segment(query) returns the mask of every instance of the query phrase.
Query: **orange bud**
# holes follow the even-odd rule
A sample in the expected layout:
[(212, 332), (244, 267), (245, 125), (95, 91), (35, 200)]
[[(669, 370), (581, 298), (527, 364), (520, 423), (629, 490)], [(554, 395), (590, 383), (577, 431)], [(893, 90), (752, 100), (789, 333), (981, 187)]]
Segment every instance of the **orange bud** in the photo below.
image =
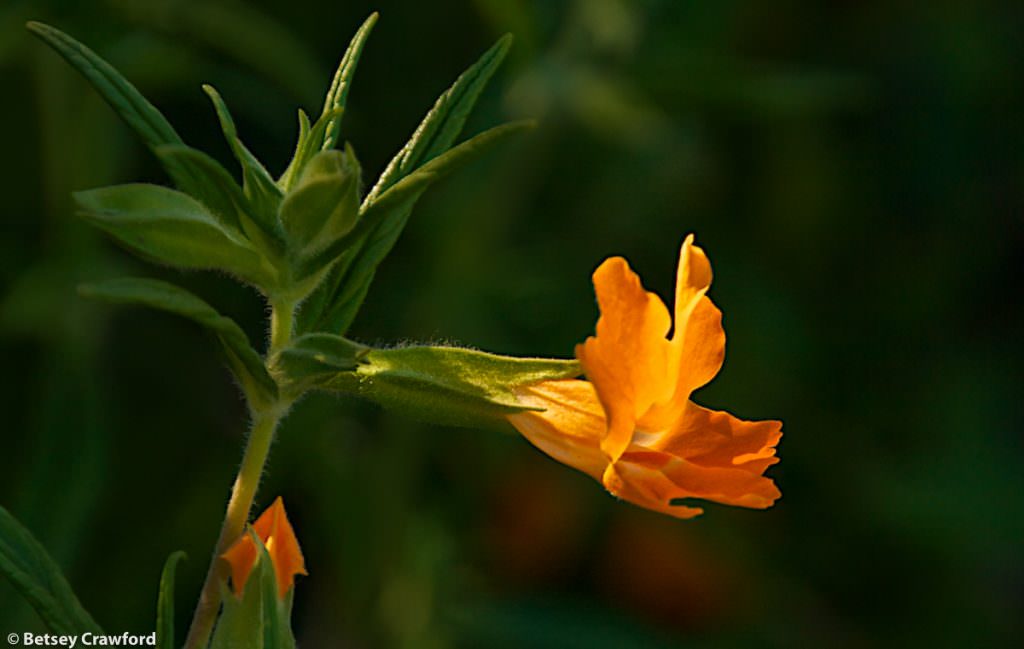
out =
[[(287, 517), (282, 500), (279, 496), (260, 516), (251, 527), (253, 531), (263, 544), (272, 562), (278, 586), (279, 596), (283, 598), (294, 583), (294, 575), (307, 575), (302, 552), (292, 527)], [(235, 593), (240, 596), (257, 559), (258, 551), (250, 534), (247, 533), (240, 537), (221, 557), (230, 564), (232, 581)]]

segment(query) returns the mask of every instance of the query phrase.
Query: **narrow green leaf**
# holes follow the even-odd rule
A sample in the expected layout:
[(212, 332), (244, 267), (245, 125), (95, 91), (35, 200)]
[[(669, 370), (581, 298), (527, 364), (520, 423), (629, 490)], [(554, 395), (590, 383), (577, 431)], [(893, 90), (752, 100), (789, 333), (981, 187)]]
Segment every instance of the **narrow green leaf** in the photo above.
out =
[(338, 240), (352, 229), (359, 215), (359, 196), (360, 172), (359, 166), (350, 148), (343, 152), (331, 149), (317, 153), (305, 166), (296, 187), (287, 195), (280, 208), (280, 219), (290, 243), (290, 247), (301, 259), (321, 250)]
[(505, 35), (500, 39), (454, 82), (438, 99), (419, 125), (406, 145), (395, 155), (366, 199), (367, 203), (372, 203), (380, 195), (402, 178), (424, 163), (443, 153), (454, 143), (481, 93), (506, 55), (512, 43), (512, 35)]
[[(410, 186), (401, 196), (402, 210), (391, 207), (391, 215), (376, 234), (371, 231), (378, 227), (373, 218), (360, 217), (365, 226), (327, 249), (305, 272), (312, 272), (323, 267), (324, 263), (335, 263), (326, 278), (320, 283), (300, 310), (298, 324), (301, 331), (323, 330), (344, 333), (363, 302), (377, 265), (392, 248), (422, 191), (416, 192)], [(391, 188), (409, 175), (445, 152), (457, 138), (480, 94), (507, 53), (512, 40), (507, 34), (487, 51), (441, 95), (419, 125), (408, 142), (391, 161), (364, 201), (362, 208), (364, 213)], [(355, 249), (372, 239), (371, 252)], [(349, 277), (349, 265), (356, 265), (358, 278)], [(421, 176), (415, 184), (427, 181), (427, 176)], [(388, 209), (386, 205), (378, 209), (382, 212)], [(396, 193), (390, 200), (401, 198)]]
[(278, 182), (279, 187), (286, 192), (291, 190), (297, 179), (302, 173), (306, 165), (312, 158), (325, 149), (321, 149), (319, 144), (322, 140), (327, 129), (332, 120), (341, 117), (344, 111), (341, 107), (322, 115), (312, 127), (307, 127), (307, 132), (303, 138), (302, 128), (300, 124), (300, 139), (297, 145), (295, 153), (286, 170)]
[[(111, 65), (86, 46), (67, 34), (51, 26), (37, 22), (28, 22), (27, 28), (51, 47), (86, 78), (89, 82), (122, 119), (153, 152), (162, 145), (182, 145), (182, 140), (170, 123), (140, 92)], [(188, 161), (164, 161), (165, 170), (177, 180), (190, 176), (198, 176), (197, 170), (188, 165)]]
[[(322, 301), (326, 309), (320, 313), (310, 313), (305, 316), (312, 329), (344, 334), (362, 303), (377, 267), (390, 252), (402, 232), (416, 202), (431, 184), (455, 171), (505, 139), (533, 126), (533, 122), (514, 122), (487, 130), (433, 159), (395, 184), (369, 205), (365, 202), (356, 229), (323, 250), (300, 275), (320, 268), (336, 259), (338, 266), (326, 282), (330, 298)], [(337, 258), (349, 247), (355, 251), (341, 259)]]
[(33, 607), (48, 630), (58, 635), (78, 635), (88, 632), (102, 635), (102, 630), (80, 603), (59, 568), (38, 541), (4, 508), (0, 506), (0, 570), (24, 599)]
[(186, 555), (181, 551), (176, 551), (170, 555), (166, 561), (161, 575), (157, 607), (156, 644), (157, 649), (177, 649), (174, 640), (174, 608), (175, 574), (177, 565)]
[(433, 423), (465, 426), (494, 425), (507, 415), (526, 410), (515, 395), (515, 388), (545, 380), (569, 378), (580, 374), (579, 364), (573, 360), (506, 357), (469, 349), (449, 347), (411, 346), (402, 348), (369, 350), (358, 359), (359, 363), (354, 370), (337, 372), (332, 376), (317, 376), (316, 386), (328, 390), (359, 395), (381, 405)]
[(29, 22), (26, 27), (55, 50), (87, 79), (110, 105), (150, 148), (166, 144), (181, 144), (182, 140), (164, 116), (129, 82), (114, 68), (90, 49), (67, 34), (51, 26), (37, 22)]
[(325, 99), (322, 115), (328, 118), (323, 136), (321, 148), (327, 150), (335, 147), (339, 139), (340, 127), (340, 113), (336, 116), (328, 116), (333, 111), (339, 111), (344, 109), (355, 71), (364, 46), (378, 18), (378, 14), (374, 12), (363, 23), (354, 36), (341, 60)]
[(274, 270), (239, 232), (222, 224), (206, 207), (186, 194), (160, 186), (144, 184), (127, 184), (74, 193), (82, 216), (112, 235), (134, 251), (147, 258), (178, 267), (204, 269), (220, 269), (264, 289), (274, 284)]
[(252, 348), (246, 335), (234, 321), (220, 314), (204, 301), (193, 294), (177, 286), (161, 281), (143, 278), (123, 278), (81, 287), (79, 292), (85, 296), (102, 299), (116, 303), (136, 304), (166, 311), (192, 320), (212, 331), (217, 337), (227, 358), (229, 366), (250, 399), (258, 403), (270, 403), (277, 398), (277, 386), (265, 368), (262, 357)]
[(310, 121), (307, 113), (299, 107), (298, 112), (299, 130), (297, 138), (296, 145), (292, 158), (287, 167), (278, 180), (277, 184), (284, 192), (288, 191), (301, 165), (300, 160), (308, 141), (311, 127)]
[(270, 235), (279, 239), (281, 235), (280, 225), (277, 221), (277, 213), (283, 194), (261, 162), (252, 154), (239, 138), (234, 121), (222, 97), (212, 85), (204, 84), (203, 89), (212, 101), (226, 139), (242, 169), (243, 175), (243, 190), (252, 207), (253, 220)]
[(302, 335), (295, 339), (273, 359), (272, 371), (279, 384), (296, 393), (316, 386), (322, 381), (328, 381), (337, 373), (356, 369), (361, 359), (369, 352), (369, 348), (339, 336), (321, 333)]

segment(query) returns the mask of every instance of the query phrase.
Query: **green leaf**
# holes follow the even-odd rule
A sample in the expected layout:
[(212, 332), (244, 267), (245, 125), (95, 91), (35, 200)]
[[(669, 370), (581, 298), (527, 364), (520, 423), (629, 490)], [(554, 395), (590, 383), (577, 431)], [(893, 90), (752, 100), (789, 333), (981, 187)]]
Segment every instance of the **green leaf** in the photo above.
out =
[(368, 205), (364, 202), (357, 227), (345, 237), (324, 249), (298, 276), (322, 268), (350, 248), (354, 251), (338, 261), (336, 267), (323, 285), (325, 294), (333, 297), (323, 299), (323, 309), (318, 314), (311, 309), (300, 324), (305, 324), (309, 329), (344, 333), (354, 318), (367, 292), (377, 267), (390, 252), (404, 228), (415, 203), (431, 184), (455, 171), (505, 139), (533, 126), (533, 122), (514, 122), (487, 130), (435, 158), (401, 180)]
[(262, 357), (251, 347), (245, 333), (233, 320), (220, 314), (205, 302), (193, 294), (177, 286), (161, 281), (143, 278), (123, 278), (81, 287), (79, 292), (85, 296), (102, 299), (116, 303), (137, 304), (170, 312), (192, 320), (212, 331), (220, 342), (230, 368), (241, 384), (248, 398), (257, 405), (269, 404), (277, 399), (277, 386), (265, 368)]
[(279, 180), (278, 185), (286, 192), (291, 190), (297, 178), (301, 174), (309, 160), (322, 151), (320, 144), (329, 125), (333, 119), (338, 118), (343, 114), (343, 108), (337, 108), (320, 117), (315, 124), (310, 127), (304, 112), (300, 111), (300, 133), (295, 152), (286, 170)]
[(360, 360), (371, 350), (367, 347), (333, 334), (314, 333), (298, 337), (291, 342), (289, 346), (277, 354), (272, 363), (272, 372), (282, 386), (295, 393), (300, 393), (325, 381), (329, 381), (339, 372), (354, 370), (358, 367)]
[(261, 162), (256, 158), (240, 140), (234, 121), (225, 103), (219, 93), (210, 85), (204, 84), (203, 89), (213, 102), (223, 133), (243, 172), (243, 190), (252, 207), (252, 218), (268, 234), (280, 241), (281, 235), (280, 225), (277, 220), (277, 213), (283, 194)]
[(161, 186), (145, 184), (128, 184), (77, 192), (73, 194), (80, 208), (80, 214), (142, 256), (177, 267), (224, 270), (259, 287), (266, 288), (274, 284), (274, 270), (238, 231), (226, 226), (203, 205), (187, 195)]
[(288, 592), (284, 598), (278, 597), (278, 588), (272, 561), (265, 547), (249, 527), (247, 531), (259, 551), (256, 562), (240, 597), (226, 591), (223, 596), (223, 607), (211, 640), (210, 649), (296, 649), (290, 623), (293, 591)]
[(274, 256), (283, 252), (279, 238), (267, 236), (264, 229), (256, 225), (252, 216), (254, 209), (233, 177), (220, 163), (202, 151), (183, 145), (164, 145), (155, 150), (156, 155), (165, 165), (178, 188), (202, 203), (226, 226), (233, 230), (242, 232), (249, 241), (259, 246), (267, 256)]
[(335, 111), (339, 111), (344, 109), (354, 73), (366, 42), (378, 18), (378, 14), (374, 12), (363, 23), (354, 36), (341, 60), (325, 99), (322, 116), (327, 118), (320, 148), (325, 150), (335, 147), (339, 139), (340, 113), (336, 116), (330, 115)]
[(87, 79), (110, 105), (151, 149), (166, 144), (181, 144), (182, 140), (164, 116), (129, 82), (114, 68), (90, 49), (70, 36), (51, 26), (37, 22), (29, 22), (26, 27), (55, 50)]
[(306, 150), (311, 128), (310, 120), (307, 114), (302, 108), (298, 109), (299, 130), (294, 153), (286, 169), (278, 180), (277, 184), (282, 190), (286, 192), (290, 189), (294, 176), (297, 175), (302, 163), (300, 162), (304, 157), (304, 151)]
[(444, 152), (454, 143), (481, 93), (506, 55), (512, 43), (512, 35), (505, 35), (500, 39), (454, 82), (452, 86), (441, 95), (419, 125), (406, 145), (395, 155), (366, 199), (371, 204), (386, 190), (419, 166)]
[(280, 219), (289, 241), (291, 249), (303, 259), (335, 242), (351, 230), (359, 214), (359, 198), (360, 168), (350, 148), (343, 152), (335, 150), (320, 151), (305, 165), (296, 187), (287, 195), (280, 208)]
[[(223, 225), (241, 231), (242, 225), (239, 216), (247, 211), (247, 202), (240, 188), (230, 174), (221, 164), (204, 152), (185, 145), (162, 145), (155, 150), (157, 157), (171, 169), (175, 170), (169, 174), (179, 190), (201, 202), (214, 214)], [(200, 174), (181, 174), (176, 171), (185, 167), (201, 170)]]
[(569, 378), (580, 375), (580, 365), (574, 360), (506, 357), (469, 349), (450, 347), (411, 346), (394, 349), (376, 349), (365, 352), (354, 370), (338, 371), (332, 376), (317, 376), (316, 386), (326, 390), (359, 395), (381, 405), (433, 423), (463, 426), (493, 425), (504, 416), (529, 409), (521, 404), (515, 394), (515, 388), (545, 380)]
[[(84, 76), (103, 98), (152, 151), (163, 145), (182, 145), (183, 141), (169, 122), (142, 94), (111, 65), (86, 46), (67, 34), (51, 26), (37, 22), (28, 22), (27, 28), (51, 47)], [(166, 170), (177, 182), (184, 177), (201, 175), (199, 171), (191, 167), (187, 161), (162, 160)]]
[(181, 551), (176, 551), (169, 556), (165, 563), (161, 576), (157, 608), (156, 641), (156, 649), (177, 649), (174, 640), (174, 607), (175, 575), (176, 568), (179, 561), (185, 558), (185, 553)]
[[(345, 333), (367, 293), (376, 267), (390, 251), (401, 232), (416, 202), (429, 183), (428, 176), (423, 175), (402, 193), (393, 195), (388, 199), (401, 203), (400, 208), (386, 204), (376, 210), (392, 212), (385, 223), (377, 224), (363, 216), (366, 227), (358, 235), (366, 237), (360, 241), (340, 241), (312, 264), (310, 271), (323, 267), (324, 262), (337, 262), (325, 280), (318, 286), (300, 311), (298, 325), (302, 331), (322, 330)], [(507, 53), (512, 40), (507, 34), (487, 51), (441, 95), (419, 125), (406, 145), (396, 154), (364, 201), (361, 211), (366, 212), (395, 185), (415, 172), (425, 169), (425, 164), (442, 155), (454, 142), (482, 91)], [(358, 245), (368, 245), (370, 250), (355, 252), (342, 256), (344, 249)], [(496, 133), (489, 131), (476, 137), (507, 134), (503, 130)], [(480, 147), (488, 142), (486, 138), (473, 145)], [(349, 274), (349, 266), (355, 266), (354, 277)], [(423, 189), (415, 192), (414, 187), (421, 184)]]
[(84, 609), (68, 584), (60, 569), (37, 540), (4, 508), (0, 506), (0, 570), (19, 593), (35, 610), (49, 631), (61, 635), (79, 635), (86, 632), (102, 634), (100, 627)]

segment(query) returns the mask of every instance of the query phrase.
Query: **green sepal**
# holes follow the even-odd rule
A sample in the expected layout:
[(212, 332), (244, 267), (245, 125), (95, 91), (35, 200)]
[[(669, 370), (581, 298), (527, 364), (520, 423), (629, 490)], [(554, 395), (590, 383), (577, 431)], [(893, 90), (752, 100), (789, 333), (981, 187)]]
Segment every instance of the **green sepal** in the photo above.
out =
[(174, 609), (175, 575), (177, 564), (187, 556), (181, 551), (176, 551), (169, 556), (163, 568), (160, 581), (157, 608), (156, 637), (156, 649), (177, 649), (174, 640)]
[(80, 603), (58, 566), (32, 534), (5, 509), (0, 506), (0, 571), (10, 582), (15, 589), (34, 609), (48, 630), (59, 635), (80, 635), (87, 632), (102, 634), (102, 630)]
[(355, 71), (364, 46), (378, 18), (378, 14), (374, 12), (367, 18), (354, 35), (341, 60), (326, 96), (321, 119), (326, 118), (324, 130), (319, 147), (324, 150), (334, 148), (339, 140), (340, 114), (333, 114), (344, 109)]
[(289, 249), (299, 263), (338, 240), (352, 229), (359, 215), (359, 200), (360, 168), (351, 148), (347, 147), (345, 152), (332, 149), (318, 152), (305, 164), (297, 182), (281, 204), (279, 215), (289, 243)]
[(433, 159), (391, 187), (370, 204), (364, 201), (357, 227), (316, 255), (296, 274), (300, 277), (318, 270), (331, 263), (335, 264), (328, 277), (317, 290), (322, 294), (315, 296), (300, 312), (300, 331), (325, 331), (342, 334), (347, 330), (360, 307), (378, 266), (392, 249), (405, 225), (416, 201), (435, 182), (455, 171), (505, 139), (533, 127), (533, 122), (523, 121), (505, 124), (485, 131)]
[(496, 426), (504, 416), (532, 409), (520, 403), (515, 389), (545, 380), (570, 378), (580, 375), (580, 365), (574, 360), (507, 357), (464, 348), (425, 346), (411, 346), (392, 349), (372, 349), (359, 356), (357, 368), (316, 376), (316, 386), (325, 390), (358, 395), (383, 406), (432, 423), (462, 426)]
[(252, 406), (264, 408), (275, 402), (278, 396), (277, 385), (266, 369), (261, 356), (252, 348), (246, 335), (233, 320), (220, 314), (203, 300), (182, 288), (166, 282), (143, 278), (123, 278), (80, 287), (81, 295), (117, 303), (136, 304), (166, 311), (192, 320), (213, 332), (219, 340), (230, 369), (241, 385)]
[(146, 184), (126, 184), (99, 188), (73, 193), (79, 208), (79, 214), (145, 258), (181, 268), (222, 270), (263, 289), (275, 285), (275, 271), (241, 233), (223, 223), (202, 204), (186, 194), (162, 186)]
[(226, 140), (242, 169), (243, 179), (243, 190), (251, 205), (253, 220), (269, 235), (279, 241), (282, 237), (280, 224), (277, 220), (277, 213), (283, 194), (263, 165), (240, 140), (234, 121), (223, 99), (215, 88), (208, 84), (201, 86), (213, 104)]
[(272, 561), (263, 544), (249, 527), (247, 531), (258, 550), (258, 557), (241, 595), (237, 596), (222, 585), (223, 607), (208, 649), (295, 649), (295, 642), (290, 623), (294, 588), (290, 589), (283, 598), (278, 596), (278, 588)]
[(314, 333), (297, 337), (273, 358), (271, 364), (271, 373), (278, 380), (282, 390), (295, 395), (330, 381), (338, 372), (354, 371), (359, 365), (360, 361), (370, 352), (370, 348), (342, 337), (330, 334)]

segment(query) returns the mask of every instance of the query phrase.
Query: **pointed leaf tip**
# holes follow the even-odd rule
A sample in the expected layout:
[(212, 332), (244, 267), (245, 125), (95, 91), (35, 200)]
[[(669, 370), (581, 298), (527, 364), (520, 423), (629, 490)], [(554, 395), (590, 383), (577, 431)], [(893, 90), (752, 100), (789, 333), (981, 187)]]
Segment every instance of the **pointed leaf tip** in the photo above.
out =
[(157, 609), (156, 642), (157, 649), (175, 649), (174, 634), (174, 604), (175, 574), (178, 563), (187, 557), (183, 551), (176, 551), (169, 556), (162, 571), (159, 589)]

